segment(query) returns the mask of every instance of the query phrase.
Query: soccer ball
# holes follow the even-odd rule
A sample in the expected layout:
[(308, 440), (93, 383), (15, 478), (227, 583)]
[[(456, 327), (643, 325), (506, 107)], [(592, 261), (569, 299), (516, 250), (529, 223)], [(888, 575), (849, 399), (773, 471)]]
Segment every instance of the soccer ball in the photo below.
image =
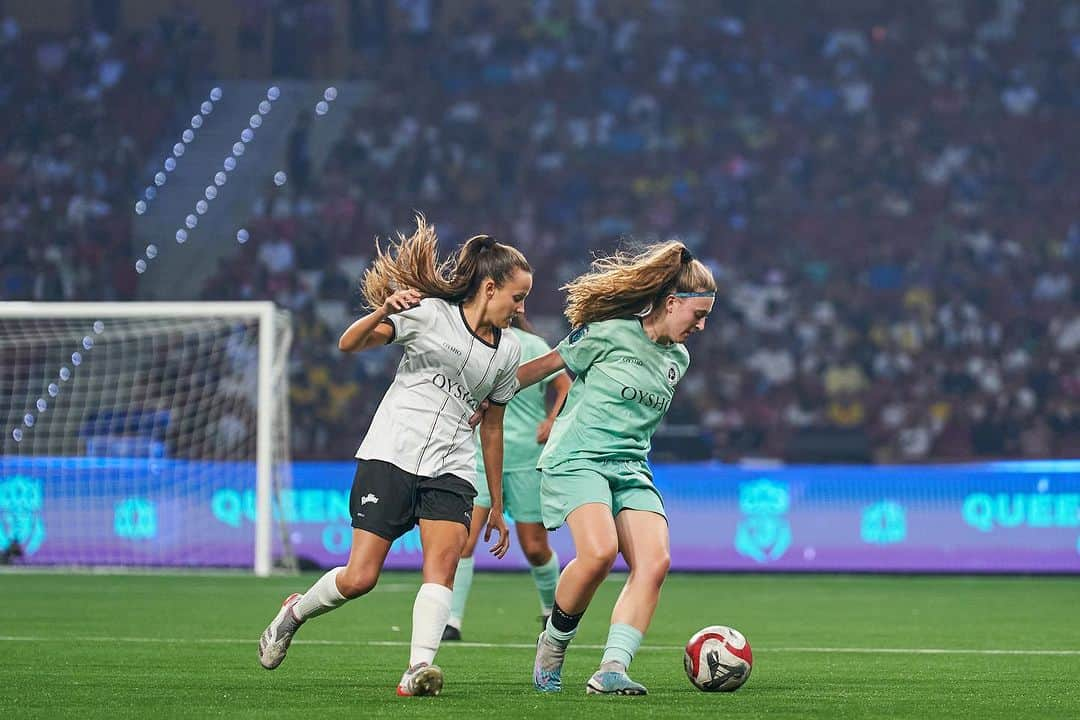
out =
[(741, 633), (727, 626), (709, 626), (694, 634), (687, 643), (684, 656), (684, 666), (690, 682), (700, 690), (707, 692), (730, 692), (736, 690), (746, 682), (752, 669), (753, 659), (749, 643)]

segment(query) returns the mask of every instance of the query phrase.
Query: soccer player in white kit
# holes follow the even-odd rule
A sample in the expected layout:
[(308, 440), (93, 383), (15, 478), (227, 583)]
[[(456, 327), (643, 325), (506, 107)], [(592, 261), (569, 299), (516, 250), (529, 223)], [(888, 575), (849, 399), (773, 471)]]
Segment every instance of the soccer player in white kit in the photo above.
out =
[(290, 595), (260, 638), (259, 657), (265, 669), (278, 667), (300, 625), (374, 589), (392, 542), (419, 523), (423, 553), (423, 582), (415, 599), (409, 664), (396, 690), (400, 696), (438, 695), (443, 685), (443, 672), (433, 663), (450, 611), (455, 566), (468, 537), (475, 489), (475, 442), (469, 420), (483, 398), (492, 401), (479, 429), (492, 508), (483, 539), (498, 535), (490, 551), (502, 559), (510, 545), (502, 508), (503, 407), (514, 395), (521, 348), (511, 333), (504, 333), (531, 290), (532, 270), (522, 253), (487, 236), (473, 237), (463, 245), (454, 261), (440, 262), (434, 228), (418, 216), (416, 232), (380, 250), (363, 280), (363, 297), (374, 311), (351, 324), (338, 341), (341, 351), (356, 352), (393, 342), (405, 348), (392, 384), (384, 396), (356, 456), (359, 461), (350, 497), (353, 537), (348, 563), (327, 572), (306, 593)]

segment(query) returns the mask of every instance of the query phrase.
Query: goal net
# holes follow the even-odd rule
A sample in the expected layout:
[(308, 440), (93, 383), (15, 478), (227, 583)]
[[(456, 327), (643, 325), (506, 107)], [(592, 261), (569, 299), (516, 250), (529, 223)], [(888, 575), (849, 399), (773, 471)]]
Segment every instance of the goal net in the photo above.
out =
[(201, 303), (0, 303), (0, 496), (0, 561), (31, 565), (248, 567), (265, 576), (275, 567), (294, 568), (287, 530), (290, 471), (287, 362), (292, 335), (289, 316), (267, 302)]

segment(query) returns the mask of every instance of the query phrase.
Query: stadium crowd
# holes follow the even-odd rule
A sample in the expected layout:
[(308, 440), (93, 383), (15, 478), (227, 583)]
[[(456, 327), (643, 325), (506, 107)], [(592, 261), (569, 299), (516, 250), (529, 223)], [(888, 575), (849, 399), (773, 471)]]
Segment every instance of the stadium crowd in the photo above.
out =
[[(336, 352), (336, 335), (316, 311), (323, 302), (357, 306), (356, 279), (342, 269), (342, 257), (369, 255), (372, 238), (408, 228), (414, 209), (423, 209), (449, 248), (474, 233), (490, 233), (521, 248), (538, 270), (529, 315), (542, 319), (560, 315), (559, 285), (585, 268), (591, 250), (676, 235), (713, 269), (723, 289), (707, 331), (693, 339), (695, 362), (657, 439), (681, 456), (806, 458), (797, 448), (837, 445), (837, 457), (905, 462), (1080, 456), (1080, 167), (1080, 3), (940, 0), (926, 3), (804, 2), (724, 4), (633, 2), (634, 14), (594, 0), (533, 3), (527, 13), (493, 2), (351, 2), (347, 24), (352, 74), (374, 84), (373, 102), (357, 109), (321, 168), (310, 158), (310, 127), (299, 124), (288, 141), (289, 185), (268, 190), (252, 210), (252, 238), (205, 286), (204, 299), (272, 298), (293, 310), (297, 336), (292, 367), (292, 429), (296, 458), (350, 455), (393, 373), (393, 351), (354, 359)], [(127, 253), (108, 253), (130, 241), (130, 198), (141, 151), (197, 75), (191, 56), (204, 40), (196, 24), (181, 23), (121, 43), (98, 30), (55, 48), (0, 25), (0, 249), (4, 297), (129, 297), (134, 286)], [(307, 42), (274, 43), (275, 73), (308, 77), (328, 62), (303, 51)], [(283, 11), (326, 21), (327, 3), (271, 3), (273, 27), (289, 26)], [(64, 111), (35, 116), (33, 97), (44, 88), (65, 98)], [(61, 282), (60, 257), (90, 258)], [(71, 136), (99, 138), (77, 154)], [(107, 102), (127, 108), (126, 114), (101, 112)]]
[(146, 183), (146, 159), (175, 119), (197, 96), (204, 95), (212, 46), (197, 17), (179, 10), (162, 16), (154, 26), (139, 32), (124, 31), (109, 12), (90, 12), (88, 3), (85, 15), (77, 20), (78, 32), (64, 34), (25, 31), (14, 17), (0, 14), (0, 298), (34, 300), (124, 300), (134, 298), (137, 278), (131, 271), (133, 204)]

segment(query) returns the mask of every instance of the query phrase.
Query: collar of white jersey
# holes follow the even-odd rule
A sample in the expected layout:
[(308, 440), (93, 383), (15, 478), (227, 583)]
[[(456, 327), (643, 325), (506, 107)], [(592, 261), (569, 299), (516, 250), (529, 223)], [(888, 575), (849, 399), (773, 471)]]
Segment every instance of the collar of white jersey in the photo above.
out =
[(487, 347), (497, 350), (500, 342), (502, 333), (500, 328), (493, 326), (493, 331), (494, 343), (491, 343), (478, 335), (470, 325), (465, 315), (463, 304), (458, 304), (461, 321), (471, 335)]

